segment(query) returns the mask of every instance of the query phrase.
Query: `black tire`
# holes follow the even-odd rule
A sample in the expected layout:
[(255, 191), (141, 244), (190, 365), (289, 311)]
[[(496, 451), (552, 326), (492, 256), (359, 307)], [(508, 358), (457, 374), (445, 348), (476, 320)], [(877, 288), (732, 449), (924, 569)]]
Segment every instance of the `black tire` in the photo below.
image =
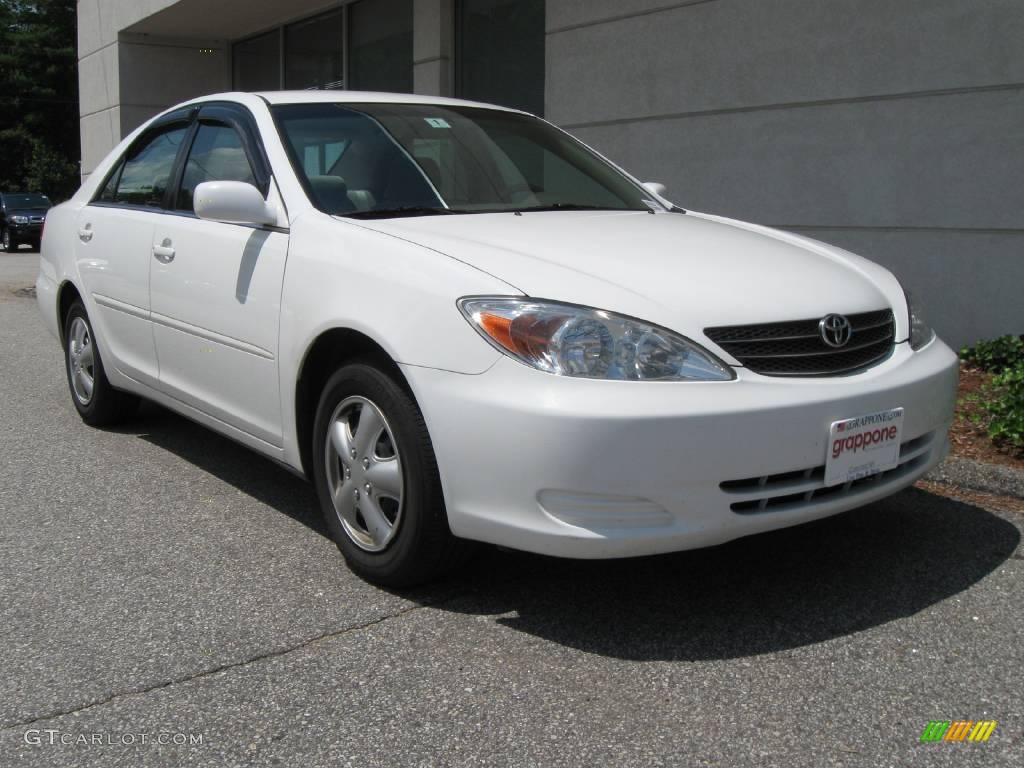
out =
[[(389, 375), (373, 365), (361, 362), (345, 365), (330, 377), (321, 394), (313, 430), (313, 477), (326, 524), (351, 569), (366, 580), (382, 586), (397, 588), (408, 587), (430, 580), (463, 559), (469, 550), (469, 543), (454, 537), (449, 528), (436, 460), (423, 417), (413, 398)], [(378, 551), (367, 551), (368, 542), (358, 543), (358, 521), (353, 534), (348, 531), (332, 497), (331, 483), (341, 486), (354, 468), (358, 469), (364, 459), (349, 457), (351, 465), (328, 445), (328, 430), (347, 407), (375, 406), (385, 420), (376, 446), (393, 444), (393, 453), (400, 458), (401, 496), (388, 520), (392, 525), (391, 539)], [(359, 425), (363, 411), (359, 410), (352, 439), (353, 447), (359, 443)], [(360, 479), (353, 476), (354, 497), (358, 500)], [(356, 502), (356, 521), (364, 520), (357, 504), (367, 502), (365, 496), (363, 502)], [(381, 511), (385, 499), (383, 495), (375, 508)], [(377, 455), (378, 446), (369, 452)], [(329, 470), (329, 461), (336, 463)]]
[(18, 248), (18, 241), (11, 236), (9, 229), (5, 229), (0, 240), (0, 244), (5, 252), (16, 252)]
[[(63, 339), (65, 366), (72, 402), (84, 422), (95, 427), (113, 426), (126, 420), (135, 414), (140, 400), (136, 396), (116, 389), (107, 380), (91, 324), (84, 306), (80, 300), (75, 300), (65, 317)], [(87, 375), (91, 375), (92, 386), (91, 391), (85, 392), (80, 380), (76, 380), (76, 362)], [(84, 324), (88, 340), (87, 345), (78, 344), (78, 357), (73, 350), (73, 342), (80, 331), (79, 322)], [(91, 347), (91, 357), (87, 364), (81, 354), (85, 346)]]

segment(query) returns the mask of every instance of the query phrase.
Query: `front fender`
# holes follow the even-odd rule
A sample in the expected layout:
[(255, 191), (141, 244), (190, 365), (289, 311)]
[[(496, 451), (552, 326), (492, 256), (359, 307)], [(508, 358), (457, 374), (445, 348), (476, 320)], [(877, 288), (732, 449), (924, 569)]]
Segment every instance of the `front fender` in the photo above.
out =
[(293, 221), (282, 293), (279, 348), (282, 408), (286, 415), (284, 440), (287, 460), (296, 467), (300, 465), (296, 431), (295, 392), (300, 368), (311, 345), (324, 332), (338, 328), (356, 330), (378, 343), (396, 363), (476, 375), (490, 368), (500, 355), (464, 320), (455, 303), (459, 297), (472, 294), (521, 294), (517, 289), (490, 275), (438, 252), (400, 238), (363, 227), (356, 221), (339, 220), (313, 210)]

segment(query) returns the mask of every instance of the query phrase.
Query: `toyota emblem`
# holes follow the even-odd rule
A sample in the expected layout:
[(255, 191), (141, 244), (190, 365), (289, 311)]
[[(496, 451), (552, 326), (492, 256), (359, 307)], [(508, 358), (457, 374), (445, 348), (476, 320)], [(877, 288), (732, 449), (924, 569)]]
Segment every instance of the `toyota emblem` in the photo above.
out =
[(829, 346), (835, 348), (840, 348), (846, 345), (850, 340), (852, 333), (852, 327), (849, 321), (845, 316), (838, 314), (828, 314), (819, 321), (819, 331), (822, 339)]

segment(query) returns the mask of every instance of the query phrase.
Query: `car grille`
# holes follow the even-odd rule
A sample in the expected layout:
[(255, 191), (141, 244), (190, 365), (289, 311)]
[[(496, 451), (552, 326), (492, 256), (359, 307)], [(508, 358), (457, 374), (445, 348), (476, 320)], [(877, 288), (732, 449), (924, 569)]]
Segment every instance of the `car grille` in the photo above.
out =
[(826, 344), (819, 330), (819, 319), (814, 319), (764, 324), (706, 328), (704, 332), (710, 339), (752, 371), (769, 376), (834, 376), (854, 373), (881, 362), (891, 354), (894, 341), (894, 320), (892, 311), (888, 309), (846, 316), (852, 327), (851, 338), (842, 348), (833, 348)]
[(893, 482), (910, 474), (928, 462), (931, 454), (936, 433), (932, 432), (901, 444), (898, 466), (884, 472), (842, 484), (826, 487), (824, 483), (825, 465), (779, 474), (722, 482), (719, 489), (737, 499), (729, 505), (732, 511), (742, 514), (752, 514), (799, 509), (835, 499), (853, 497), (867, 492), (881, 484)]

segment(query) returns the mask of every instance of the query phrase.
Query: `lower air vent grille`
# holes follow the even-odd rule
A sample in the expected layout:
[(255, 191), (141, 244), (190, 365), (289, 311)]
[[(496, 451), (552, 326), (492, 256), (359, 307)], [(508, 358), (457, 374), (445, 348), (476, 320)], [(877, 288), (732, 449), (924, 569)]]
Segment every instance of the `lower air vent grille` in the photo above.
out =
[(825, 465), (773, 475), (722, 482), (719, 487), (726, 493), (738, 497), (729, 507), (735, 512), (742, 514), (752, 514), (797, 509), (838, 498), (852, 496), (908, 475), (929, 461), (936, 432), (903, 443), (900, 448), (899, 464), (888, 471), (842, 484), (826, 487), (824, 483)]

